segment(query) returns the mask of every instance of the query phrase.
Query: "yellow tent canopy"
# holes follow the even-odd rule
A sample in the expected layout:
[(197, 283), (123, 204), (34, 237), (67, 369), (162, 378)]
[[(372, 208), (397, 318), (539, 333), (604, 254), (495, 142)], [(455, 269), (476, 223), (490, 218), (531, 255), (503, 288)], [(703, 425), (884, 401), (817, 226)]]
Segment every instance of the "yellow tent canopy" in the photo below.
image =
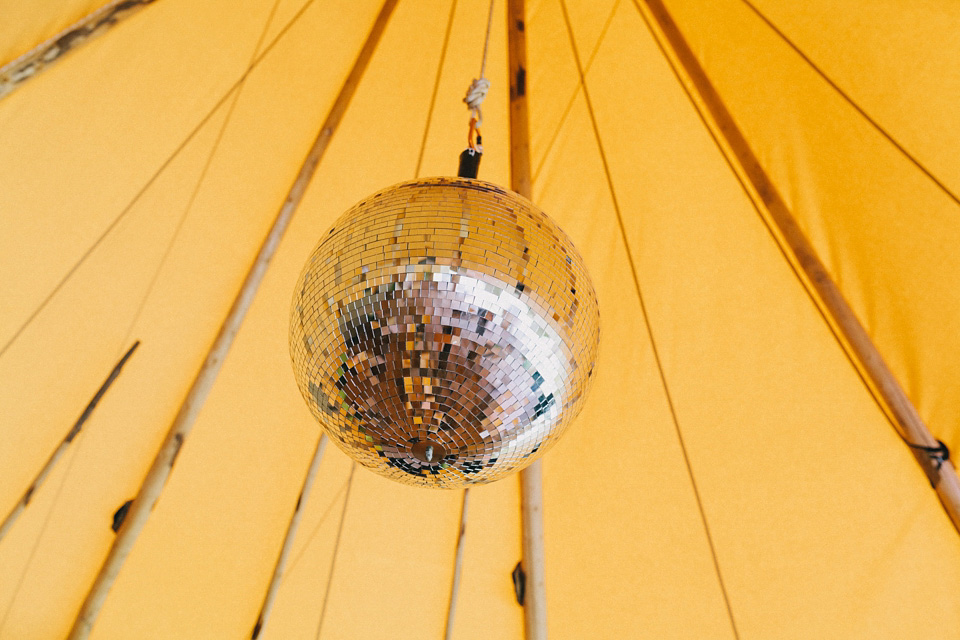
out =
[[(936, 493), (938, 454), (907, 446), (897, 412), (823, 294), (823, 280), (832, 283), (933, 437), (960, 449), (960, 109), (960, 5), (942, 0), (887, 3), (762, 0), (528, 0), (523, 21), (533, 200), (570, 234), (592, 273), (601, 305), (601, 354), (588, 405), (568, 434), (543, 460), (547, 627), (552, 638), (960, 638), (960, 538)], [(0, 639), (66, 637), (114, 540), (113, 514), (136, 494), (300, 168), (381, 14), (383, 0), (33, 0), (0, 0), (0, 314), (0, 519), (12, 511), (118, 361), (137, 339), (140, 345), (0, 542)], [(316, 241), (342, 211), (379, 188), (416, 177), (453, 174), (467, 134), (463, 90), (478, 71), (489, 7), (487, 0), (400, 0), (389, 17), (231, 349), (157, 503), (98, 614), (92, 638), (250, 638), (320, 432), (296, 390), (287, 355), (287, 320), (295, 279)], [(368, 473), (332, 447), (325, 450), (263, 638), (438, 638), (444, 635), (455, 564), (462, 493), (413, 489)], [(525, 624), (510, 575), (521, 556), (520, 481), (510, 478), (471, 490), (452, 638), (521, 638)], [(509, 186), (511, 148), (507, 0), (496, 3), (486, 71), (493, 85), (484, 106), (482, 179)], [(787, 215), (824, 270), (816, 281), (778, 221)]]

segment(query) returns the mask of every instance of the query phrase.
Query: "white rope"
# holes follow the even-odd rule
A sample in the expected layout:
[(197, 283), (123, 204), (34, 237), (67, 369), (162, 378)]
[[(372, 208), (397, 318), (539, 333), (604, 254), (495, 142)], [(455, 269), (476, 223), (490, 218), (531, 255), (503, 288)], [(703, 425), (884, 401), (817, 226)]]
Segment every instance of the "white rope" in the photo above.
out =
[(487, 54), (490, 38), (493, 14), (494, 0), (491, 0), (489, 9), (487, 26), (480, 73), (480, 77), (473, 79), (467, 90), (464, 100), (471, 112), (473, 118), (476, 118), (476, 128), (482, 126), (482, 115), (481, 106), (487, 95), (491, 82), (484, 77)]
[(464, 101), (477, 121), (477, 127), (482, 126), (482, 116), (481, 107), (482, 103), (486, 97), (490, 86), (490, 81), (484, 78), (479, 78), (472, 81), (467, 91)]

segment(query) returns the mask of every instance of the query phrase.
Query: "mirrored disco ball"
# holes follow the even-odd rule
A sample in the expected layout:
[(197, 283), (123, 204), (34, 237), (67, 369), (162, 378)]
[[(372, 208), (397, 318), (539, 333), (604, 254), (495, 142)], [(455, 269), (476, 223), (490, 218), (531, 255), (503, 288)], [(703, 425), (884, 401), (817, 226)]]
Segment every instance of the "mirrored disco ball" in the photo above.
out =
[(600, 323), (596, 295), (581, 258), (564, 232), (528, 200), (487, 182), (461, 178), (433, 178), (400, 184), (370, 196), (343, 215), (318, 243), (300, 277), (291, 313), (290, 348), (297, 383), (313, 414), (336, 444), (358, 462), (385, 476), (408, 484), (449, 488), (492, 481), (529, 464), (555, 442), (582, 407), (597, 355)]

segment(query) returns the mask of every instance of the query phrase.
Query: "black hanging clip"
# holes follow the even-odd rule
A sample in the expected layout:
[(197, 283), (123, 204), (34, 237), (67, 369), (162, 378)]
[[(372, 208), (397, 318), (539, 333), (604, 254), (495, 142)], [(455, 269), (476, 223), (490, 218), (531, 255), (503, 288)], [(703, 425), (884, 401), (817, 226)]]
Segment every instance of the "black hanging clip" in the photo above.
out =
[(483, 153), (477, 149), (469, 148), (460, 153), (459, 162), (458, 177), (476, 179), (478, 176), (480, 161)]

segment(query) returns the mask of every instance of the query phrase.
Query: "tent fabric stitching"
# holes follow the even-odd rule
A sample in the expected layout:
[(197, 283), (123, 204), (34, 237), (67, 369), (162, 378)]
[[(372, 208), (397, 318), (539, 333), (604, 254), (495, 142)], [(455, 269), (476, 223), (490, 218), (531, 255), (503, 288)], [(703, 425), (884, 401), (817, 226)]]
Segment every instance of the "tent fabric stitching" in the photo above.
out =
[(184, 149), (216, 112), (241, 85), (247, 77), (269, 53), (316, 0), (308, 0), (284, 26), (256, 59), (240, 76), (172, 153), (151, 176), (133, 198), (110, 223), (87, 250), (81, 256), (56, 285), (0, 349), (0, 359), (16, 341), (27, 327), (31, 324), (89, 257), (116, 228), (150, 187)]
[(425, 125), (423, 137), (414, 174), (414, 178), (419, 178), (425, 150), (431, 126), (433, 113), (449, 42), (457, 6), (457, 0), (452, 0), (451, 7), (445, 33), (441, 48), (433, 90), (432, 92)]
[(320, 615), (315, 637), (318, 640), (320, 639), (334, 576), (335, 567), (342, 536), (346, 514), (357, 464), (356, 461), (352, 462), (346, 486), (346, 490), (337, 533), (331, 558), (331, 563), (328, 572), (326, 585), (320, 611)]
[(325, 523), (327, 518), (340, 497), (347, 489), (348, 481), (344, 481), (334, 495), (311, 532), (307, 537), (299, 552), (287, 566), (281, 581), (281, 586), (286, 578), (295, 568), (307, 549), (315, 538), (321, 527)]
[(890, 133), (872, 117), (847, 93), (833, 80), (779, 28), (749, 0), (740, 0), (748, 7), (802, 59), (861, 116), (919, 170), (931, 180), (946, 195), (957, 204), (960, 205), (960, 197), (956, 194), (916, 157), (912, 154)]
[(639, 5), (633, 1), (638, 13), (643, 20), (677, 81), (721, 156), (767, 230), (785, 261), (814, 306), (853, 369), (891, 426), (899, 433), (899, 429), (893, 417), (857, 365), (853, 354), (849, 352), (847, 345), (822, 306), (816, 294), (799, 270), (786, 247), (781, 243), (773, 226), (763, 213), (762, 207), (753, 191), (749, 188), (740, 172), (702, 110), (672, 58), (667, 51), (658, 34)]
[(149, 520), (151, 511), (161, 498), (185, 440), (192, 431), (264, 279), (269, 266), (343, 117), (384, 32), (398, 0), (385, 0), (373, 25), (318, 133), (257, 252), (231, 305), (170, 426), (138, 491), (126, 522), (117, 534), (80, 610), (69, 636), (73, 640), (81, 640), (89, 635), (110, 590), (134, 545)]
[(119, 375), (123, 367), (139, 346), (141, 341), (136, 341), (116, 364), (108, 376), (83, 411), (70, 430), (55, 450), (13, 509), (0, 524), (0, 540), (1, 542), (20, 514), (29, 504), (33, 496), (40, 488), (69, 444), (76, 438), (102, 398)]
[(625, 250), (651, 349), (682, 454), (691, 486), (698, 508), (700, 517), (710, 550), (716, 576), (723, 596), (729, 620), (734, 636), (740, 638), (729, 594), (723, 578), (716, 547), (710, 530), (708, 520), (679, 422), (674, 402), (656, 344), (650, 319), (642, 293), (639, 279), (606, 157), (580, 59), (578, 54), (565, 0), (559, 0), (567, 30), (572, 51), (575, 59), (586, 104), (616, 217), (620, 234)]
[[(795, 260), (805, 267), (803, 276), (794, 264), (795, 244), (808, 242), (798, 231), (791, 242), (774, 232), (773, 223), (781, 233), (785, 223), (781, 220), (768, 221), (764, 210), (772, 217), (771, 202), (794, 224), (791, 214), (740, 133), (719, 96), (708, 80), (666, 9), (659, 0), (644, 0), (660, 26), (671, 26), (690, 61), (691, 68), (682, 60), (677, 61), (688, 71), (701, 74), (700, 79), (690, 78), (699, 91), (709, 90), (713, 97), (705, 107), (715, 116), (714, 109), (724, 112), (728, 122), (715, 124), (730, 144), (730, 152), (738, 156), (736, 163), (728, 156), (693, 95), (638, 2), (634, 3), (712, 138), (785, 257), (840, 345), (847, 358), (896, 433), (908, 446), (935, 489), (943, 507), (955, 527), (960, 533), (960, 483), (953, 465), (912, 447), (912, 439), (935, 439), (878, 353), (857, 354), (855, 342), (877, 350), (811, 247), (802, 247), (803, 255), (796, 255)], [(755, 166), (754, 175), (739, 176), (738, 168), (747, 173), (749, 168), (741, 165), (745, 158)], [(763, 204), (757, 202), (745, 183), (749, 180), (754, 185)], [(829, 301), (821, 298), (831, 294), (835, 308), (829, 308)], [(872, 372), (885, 372), (887, 377), (878, 376), (875, 382)], [(882, 397), (884, 385), (891, 397)], [(846, 331), (842, 325), (843, 316), (847, 316)], [(757, 175), (767, 184), (756, 184)], [(664, 38), (671, 40), (669, 33), (663, 33)], [(730, 135), (736, 136), (738, 140), (728, 140)], [(817, 284), (829, 293), (824, 294)], [(808, 275), (807, 267), (814, 271)], [(803, 264), (815, 261), (816, 265)], [(868, 360), (874, 360), (872, 368)]]
[[(246, 73), (241, 79), (234, 94), (206, 160), (198, 177), (195, 185), (164, 251), (153, 275), (130, 323), (129, 328), (121, 344), (127, 343), (145, 307), (185, 223), (192, 211), (196, 200), (226, 132), (230, 124), (232, 116), (245, 86), (248, 76)], [(256, 58), (275, 16), (280, 0), (274, 0), (260, 35), (253, 49), (247, 67), (251, 66)]]
[[(543, 152), (539, 163), (533, 175), (533, 181), (536, 182), (557, 139), (582, 87), (582, 81), (578, 81), (577, 85), (571, 95), (554, 131)], [(590, 69), (599, 50), (604, 41), (607, 32), (619, 7), (622, 0), (616, 0), (607, 18), (590, 55), (584, 67), (583, 77), (589, 74)]]

